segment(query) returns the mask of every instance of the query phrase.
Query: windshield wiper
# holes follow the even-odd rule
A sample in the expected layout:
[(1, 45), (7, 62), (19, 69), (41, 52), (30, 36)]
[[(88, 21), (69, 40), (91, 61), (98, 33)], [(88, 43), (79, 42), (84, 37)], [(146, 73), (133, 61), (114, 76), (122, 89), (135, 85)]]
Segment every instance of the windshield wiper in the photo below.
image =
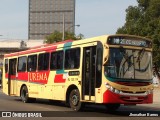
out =
[[(125, 60), (122, 66), (125, 68), (125, 64), (127, 61), (128, 66), (129, 67), (125, 69), (125, 72), (123, 68), (122, 71), (123, 69), (122, 73), (124, 77), (124, 73), (125, 75), (128, 70), (129, 72), (129, 70), (133, 65), (134, 67), (134, 62), (131, 61), (131, 60), (133, 56), (133, 54), (129, 55), (128, 54), (121, 45), (120, 47), (120, 51), (122, 54)], [(134, 74), (134, 79), (135, 77), (135, 72)]]
[(127, 62), (129, 66), (128, 67), (132, 66), (130, 65), (134, 63), (131, 62), (131, 56), (132, 58), (133, 54), (129, 56), (128, 53), (127, 54), (122, 46), (120, 46), (120, 51), (125, 59), (126, 61), (124, 62)]
[(123, 56), (126, 60), (128, 63), (128, 58), (129, 58), (128, 54), (126, 54), (124, 49), (121, 45), (120, 47), (120, 52), (121, 52)]
[(137, 59), (136, 62), (138, 63), (139, 69), (140, 71), (141, 66), (140, 62), (141, 64), (141, 60), (145, 52), (145, 48), (142, 48), (138, 53)]
[(143, 48), (139, 51), (138, 56), (136, 62), (140, 62), (145, 52), (145, 48)]

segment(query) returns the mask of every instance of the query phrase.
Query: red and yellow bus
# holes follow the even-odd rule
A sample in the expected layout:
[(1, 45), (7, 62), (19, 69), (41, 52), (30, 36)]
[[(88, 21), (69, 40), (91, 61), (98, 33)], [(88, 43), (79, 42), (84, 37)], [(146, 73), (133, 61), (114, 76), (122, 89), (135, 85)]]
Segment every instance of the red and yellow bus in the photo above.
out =
[(144, 104), (153, 102), (153, 95), (152, 72), (152, 43), (150, 39), (145, 38), (137, 36), (127, 35), (105, 35), (102, 36), (75, 41), (69, 40), (57, 43), (35, 47), (24, 51), (8, 54), (6, 54), (4, 58), (3, 77), (3, 92), (11, 96), (20, 96), (24, 103), (35, 101), (37, 97), (38, 98), (63, 101), (70, 105), (71, 108), (76, 111), (80, 110), (84, 104), (90, 103), (103, 104), (110, 110), (115, 110), (119, 108), (121, 104), (127, 105)]

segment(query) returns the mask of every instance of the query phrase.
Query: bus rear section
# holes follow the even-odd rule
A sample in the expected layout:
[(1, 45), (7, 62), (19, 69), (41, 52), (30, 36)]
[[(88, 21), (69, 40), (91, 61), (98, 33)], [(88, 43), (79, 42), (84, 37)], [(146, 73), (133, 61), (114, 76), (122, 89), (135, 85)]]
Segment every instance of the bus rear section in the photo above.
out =
[(15, 96), (16, 94), (17, 86), (16, 75), (17, 71), (16, 73), (17, 63), (17, 58), (16, 57), (9, 59), (5, 59), (4, 62), (3, 73), (2, 77), (3, 91), (4, 93), (11, 96)]

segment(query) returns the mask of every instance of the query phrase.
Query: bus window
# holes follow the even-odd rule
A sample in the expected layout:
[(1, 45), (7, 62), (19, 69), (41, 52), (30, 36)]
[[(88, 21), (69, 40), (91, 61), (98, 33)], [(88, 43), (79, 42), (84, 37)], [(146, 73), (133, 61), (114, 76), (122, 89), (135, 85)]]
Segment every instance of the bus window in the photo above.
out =
[(12, 75), (16, 75), (16, 67), (17, 59), (15, 57), (14, 59), (10, 59), (9, 62), (9, 74)]
[(28, 67), (27, 65), (27, 71), (30, 71), (28, 72), (32, 71), (36, 71), (37, 65), (37, 55), (30, 55), (32, 56), (28, 56), (28, 65), (27, 63)]
[(44, 54), (39, 54), (38, 61), (38, 70), (48, 70), (49, 66), (49, 53), (42, 53)]
[(25, 56), (23, 57), (19, 57), (18, 64), (18, 72), (25, 72), (26, 71), (27, 57)]
[[(108, 61), (106, 65), (105, 66), (105, 75), (109, 77), (123, 79), (152, 79), (151, 69), (152, 67), (152, 57), (151, 52), (145, 51), (144, 52), (142, 55), (139, 53), (141, 53), (141, 50), (129, 49), (125, 49), (123, 48), (122, 50), (117, 48), (110, 48), (110, 53)], [(141, 57), (140, 59), (139, 56), (140, 55), (141, 55)]]
[(80, 58), (80, 48), (76, 48), (72, 49), (69, 49), (65, 51), (65, 69), (75, 69), (79, 68)]
[(56, 69), (57, 69), (57, 52), (53, 52), (52, 54), (51, 52), (51, 60), (50, 69), (53, 69), (51, 70)]
[(5, 73), (8, 73), (8, 59), (5, 59)]
[(96, 88), (99, 88), (101, 86), (102, 80), (102, 68), (103, 54), (103, 46), (101, 42), (98, 42), (97, 45), (97, 53), (96, 58), (97, 56), (96, 60), (97, 64), (96, 62)]
[(50, 68), (52, 70), (59, 69), (63, 69), (63, 51), (60, 51), (56, 52), (52, 52), (51, 55)]

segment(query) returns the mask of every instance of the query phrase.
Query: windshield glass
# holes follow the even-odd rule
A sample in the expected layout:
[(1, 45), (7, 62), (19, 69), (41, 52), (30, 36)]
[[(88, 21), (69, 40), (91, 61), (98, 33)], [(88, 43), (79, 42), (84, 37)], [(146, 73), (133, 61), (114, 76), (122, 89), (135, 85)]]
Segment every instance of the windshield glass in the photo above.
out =
[(111, 48), (109, 54), (109, 56), (107, 64), (105, 66), (105, 75), (109, 77), (117, 78), (130, 79), (149, 79), (147, 80), (152, 79), (152, 61), (151, 56), (152, 56), (151, 52), (145, 51), (145, 49), (137, 50), (133, 49), (115, 48)]

